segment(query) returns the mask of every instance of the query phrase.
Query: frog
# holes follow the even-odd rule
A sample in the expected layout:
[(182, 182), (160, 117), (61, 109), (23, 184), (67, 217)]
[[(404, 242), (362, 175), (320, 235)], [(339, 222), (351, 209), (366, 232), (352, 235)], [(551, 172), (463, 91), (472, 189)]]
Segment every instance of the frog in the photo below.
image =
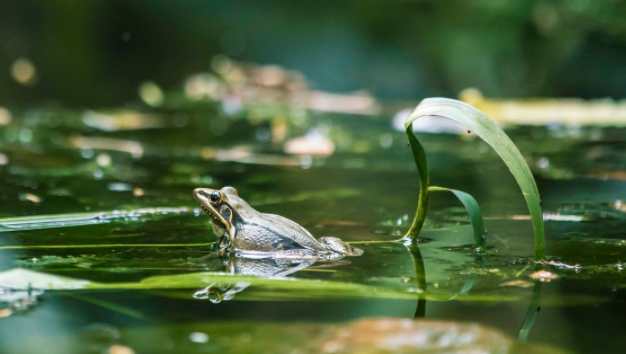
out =
[(200, 206), (212, 219), (212, 228), (215, 234), (219, 239), (219, 251), (225, 254), (233, 253), (240, 257), (256, 259), (271, 258), (296, 259), (339, 259), (345, 256), (359, 256), (363, 254), (363, 250), (356, 248), (336, 237), (322, 237), (317, 239), (303, 227), (294, 221), (278, 215), (262, 213), (254, 209), (242, 198), (234, 187), (227, 186), (220, 189), (202, 188), (194, 189), (193, 194)]

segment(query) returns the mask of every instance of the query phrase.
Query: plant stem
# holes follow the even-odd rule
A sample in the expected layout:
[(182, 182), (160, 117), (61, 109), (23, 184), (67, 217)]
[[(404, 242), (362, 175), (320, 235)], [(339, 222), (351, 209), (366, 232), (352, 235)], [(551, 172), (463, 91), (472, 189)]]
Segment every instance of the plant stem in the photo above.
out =
[(409, 124), (406, 129), (406, 133), (408, 137), (410, 146), (418, 172), (420, 181), (417, 210), (415, 217), (409, 229), (402, 240), (406, 241), (409, 240), (414, 241), (418, 236), (423, 226), (427, 210), (429, 195), (429, 176), (426, 155), (424, 149), (412, 132), (412, 124)]

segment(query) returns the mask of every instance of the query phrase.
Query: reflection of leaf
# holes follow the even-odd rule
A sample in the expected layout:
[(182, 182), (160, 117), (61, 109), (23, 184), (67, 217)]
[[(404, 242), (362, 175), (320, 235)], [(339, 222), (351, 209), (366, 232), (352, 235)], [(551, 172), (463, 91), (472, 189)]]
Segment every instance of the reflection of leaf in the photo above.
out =
[[(472, 106), (456, 100), (441, 98), (424, 99), (405, 121), (405, 127), (411, 143), (418, 168), (420, 169), (419, 163), (420, 156), (424, 155), (422, 147), (412, 133), (412, 123), (421, 117), (428, 116), (439, 116), (451, 119), (471, 130), (493, 148), (496, 153), (500, 156), (513, 175), (523, 194), (530, 213), (535, 234), (535, 255), (537, 259), (544, 259), (544, 229), (542, 211), (538, 190), (530, 169), (518, 149), (505, 133), (494, 122), (481, 112)], [(422, 174), (427, 172), (420, 171), (420, 181), (422, 185), (429, 180), (423, 178)], [(420, 196), (427, 197), (428, 193), (420, 190)], [(423, 156), (424, 163), (425, 165), (425, 156)], [(420, 210), (418, 205), (418, 215)]]
[(525, 341), (534, 323), (538, 313), (540, 310), (540, 304), (541, 290), (542, 286), (541, 282), (537, 281), (534, 286), (533, 292), (533, 296), (530, 303), (523, 323), (519, 331), (518, 336), (518, 340)]

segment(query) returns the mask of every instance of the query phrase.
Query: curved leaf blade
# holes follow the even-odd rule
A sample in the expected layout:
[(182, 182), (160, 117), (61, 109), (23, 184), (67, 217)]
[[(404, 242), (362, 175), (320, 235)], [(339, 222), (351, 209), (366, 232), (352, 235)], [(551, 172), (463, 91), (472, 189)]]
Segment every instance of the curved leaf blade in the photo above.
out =
[(483, 217), (479, 205), (473, 196), (467, 193), (458, 190), (447, 188), (432, 186), (428, 188), (430, 192), (449, 192), (455, 195), (464, 206), (470, 217), (470, 221), (473, 228), (476, 245), (479, 250), (483, 249), (485, 241), (485, 230)]
[(421, 117), (428, 116), (439, 116), (451, 119), (471, 130), (494, 149), (504, 162), (512, 174), (521, 189), (531, 216), (534, 231), (535, 243), (535, 255), (537, 259), (544, 259), (545, 237), (542, 211), (539, 193), (533, 176), (521, 153), (507, 135), (489, 118), (475, 107), (457, 100), (442, 98), (430, 98), (422, 101), (404, 122), (408, 133), (413, 122)]

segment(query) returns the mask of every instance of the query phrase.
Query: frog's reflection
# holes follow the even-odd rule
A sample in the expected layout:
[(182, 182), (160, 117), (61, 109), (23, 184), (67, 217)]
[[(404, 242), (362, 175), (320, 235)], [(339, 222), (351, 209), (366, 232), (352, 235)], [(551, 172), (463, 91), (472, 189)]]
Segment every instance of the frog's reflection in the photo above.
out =
[(236, 294), (246, 289), (250, 284), (246, 282), (238, 282), (233, 285), (230, 283), (223, 284), (218, 282), (210, 285), (205, 288), (198, 291), (193, 294), (193, 298), (201, 300), (207, 300), (207, 299), (213, 303), (219, 303), (223, 301), (227, 301), (232, 299)]
[(229, 257), (224, 259), (225, 271), (231, 274), (264, 277), (283, 277), (289, 275), (313, 265), (316, 261), (311, 259), (277, 259), (273, 258), (255, 259), (236, 257)]
[[(230, 274), (271, 278), (275, 278), (284, 277), (316, 264), (316, 260), (310, 259), (284, 259), (268, 258), (258, 259), (244, 258), (233, 256), (226, 256), (222, 258), (225, 272)], [(233, 299), (236, 294), (246, 289), (251, 284), (248, 282), (216, 282), (194, 293), (193, 297), (197, 299), (208, 300), (214, 303), (218, 303)], [(350, 263), (345, 261), (341, 261), (323, 262), (324, 267), (332, 267), (343, 264)]]

